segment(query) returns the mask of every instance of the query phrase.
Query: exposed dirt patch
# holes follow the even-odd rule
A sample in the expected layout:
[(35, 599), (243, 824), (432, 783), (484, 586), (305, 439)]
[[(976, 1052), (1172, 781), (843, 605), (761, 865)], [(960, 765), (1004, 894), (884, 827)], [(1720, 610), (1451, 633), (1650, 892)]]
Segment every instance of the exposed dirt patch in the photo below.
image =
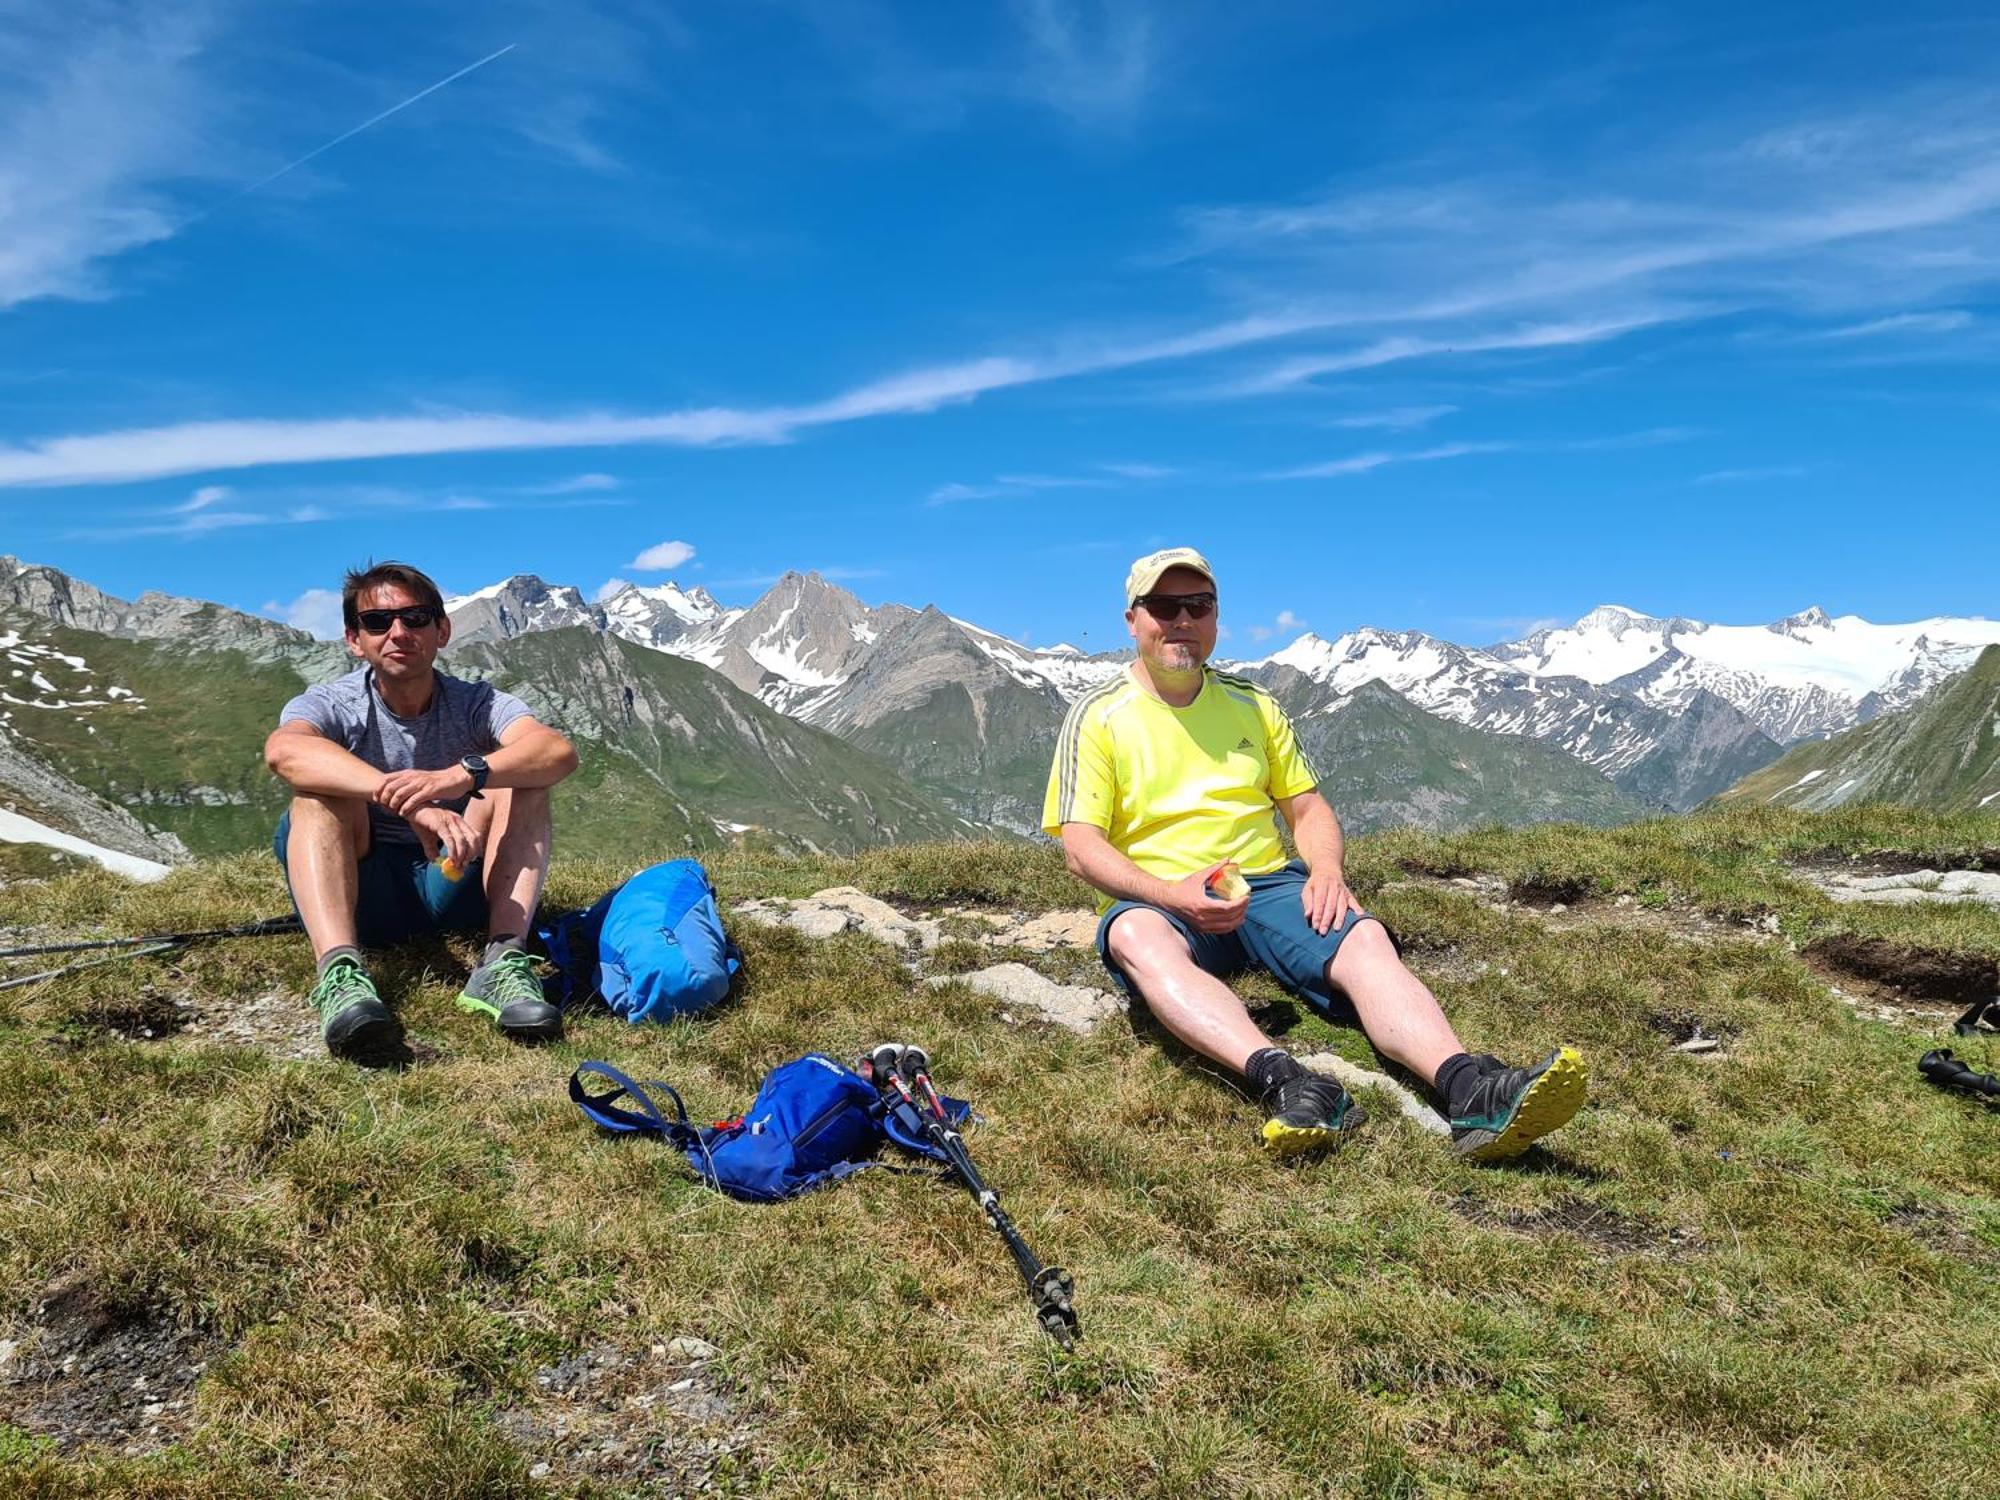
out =
[(60, 1447), (101, 1446), (130, 1456), (155, 1452), (178, 1440), (190, 1427), (190, 1392), (214, 1351), (214, 1339), (139, 1309), (117, 1308), (85, 1284), (73, 1282), (52, 1285), (17, 1338), (0, 1342), (0, 1417), (18, 1427), (53, 1439)]
[(1592, 894), (1594, 884), (1586, 878), (1543, 871), (1531, 871), (1513, 879), (1507, 886), (1508, 899), (1522, 904), (1543, 907), (1557, 905), (1574, 906)]
[(1453, 1211), (1470, 1222), (1488, 1228), (1503, 1229), (1537, 1238), (1566, 1234), (1581, 1239), (1602, 1255), (1651, 1254), (1674, 1256), (1696, 1253), (1705, 1247), (1699, 1235), (1683, 1228), (1658, 1226), (1594, 1203), (1576, 1194), (1565, 1194), (1543, 1208), (1528, 1211), (1494, 1209), (1469, 1192), (1460, 1194), (1451, 1204)]
[(1933, 1250), (1971, 1265), (1983, 1267), (2000, 1266), (2000, 1248), (1986, 1242), (1969, 1229), (1960, 1217), (1945, 1209), (1907, 1201), (1891, 1212), (1885, 1222)]
[(769, 1455), (738, 1391), (711, 1365), (716, 1351), (697, 1340), (680, 1339), (635, 1350), (604, 1342), (535, 1372), (536, 1398), (501, 1412), (495, 1423), (532, 1460), (531, 1477), (571, 1482), (590, 1479), (638, 1496), (726, 1493), (753, 1487)]
[(119, 1000), (88, 1004), (72, 1013), (75, 1022), (87, 1027), (137, 1041), (157, 1040), (179, 1034), (195, 1019), (196, 1011), (191, 1001), (148, 987)]
[(1952, 1007), (1962, 1009), (1976, 1000), (2000, 994), (2000, 964), (1991, 958), (1910, 947), (1879, 938), (1839, 934), (1810, 943), (1801, 956), (1817, 971), (1892, 1005)]
[(1937, 855), (1921, 856), (1892, 851), (1854, 855), (1835, 850), (1824, 850), (1796, 857), (1790, 862), (1793, 869), (1805, 875), (1835, 873), (1858, 877), (1868, 877), (1909, 874), (1946, 865), (1956, 868), (2000, 873), (2000, 847), (1942, 859)]

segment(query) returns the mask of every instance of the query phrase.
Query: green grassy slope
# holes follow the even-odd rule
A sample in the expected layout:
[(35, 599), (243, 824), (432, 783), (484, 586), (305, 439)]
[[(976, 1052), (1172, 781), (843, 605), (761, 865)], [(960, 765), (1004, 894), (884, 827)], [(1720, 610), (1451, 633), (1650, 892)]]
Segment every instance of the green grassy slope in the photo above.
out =
[(1939, 685), (1909, 709), (1882, 716), (1827, 740), (1801, 743), (1771, 765), (1747, 777), (1717, 797), (1717, 804), (1754, 803), (1822, 810), (1848, 803), (1881, 802), (1951, 811), (1969, 811), (2000, 802), (2000, 647), (1987, 647), (1967, 671)]
[(1303, 747), (1323, 778), (1321, 788), (1348, 828), (1359, 831), (1406, 825), (1442, 831), (1496, 822), (1514, 825), (1562, 819), (1603, 825), (1641, 817), (1645, 809), (1596, 771), (1550, 745), (1524, 737), (1491, 735), (1458, 725), (1421, 710), (1378, 682), (1369, 682), (1334, 713), (1306, 716), (1297, 725)]
[[(1918, 1083), (1911, 1064), (1933, 1035), (1861, 1017), (1799, 951), (1842, 932), (1981, 962), (2000, 958), (2000, 912), (1833, 905), (1789, 870), (1803, 855), (2000, 860), (2000, 820), (1869, 809), (1822, 817), (1756, 810), (1635, 824), (1356, 839), (1349, 870), (1473, 1046), (1520, 1058), (1567, 1038), (1592, 1061), (1593, 1103), (1515, 1168), (1464, 1166), (1376, 1098), (1372, 1124), (1337, 1156), (1283, 1167), (1253, 1149), (1254, 1107), (1134, 1017), (1085, 1037), (1012, 1023), (962, 985), (934, 989), (881, 946), (744, 927), (749, 981), (728, 1006), (665, 1029), (584, 1015), (556, 1050), (516, 1051), (451, 1006), (467, 947), (413, 946), (380, 969), (426, 1053), (408, 1073), (384, 1076), (181, 1036), (143, 1041), (130, 1019), (184, 999), (221, 1019), (310, 979), (296, 939), (239, 944), (0, 996), (0, 1333), (29, 1355), (55, 1307), (92, 1309), (108, 1329), (189, 1338), (207, 1362), (164, 1451), (140, 1457), (84, 1442), (66, 1452), (29, 1419), (45, 1395), (0, 1382), (0, 1493), (44, 1497), (640, 1496), (629, 1475), (715, 1432), (677, 1381), (726, 1394), (738, 1432), (712, 1478), (718, 1492), (874, 1496), (893, 1454), (896, 1492), (927, 1495), (1970, 1496), (1989, 1492), (2000, 1418), (2000, 1117)], [(1064, 1359), (1036, 1333), (1003, 1254), (962, 1193), (882, 1172), (783, 1206), (747, 1207), (700, 1192), (666, 1149), (590, 1131), (562, 1095), (567, 1070), (585, 1056), (679, 1083), (703, 1118), (740, 1107), (767, 1066), (812, 1047), (844, 1054), (888, 1034), (929, 1043), (942, 1081), (979, 1104), (974, 1150), (1032, 1240), (1076, 1273), (1085, 1342)], [(735, 851), (711, 863), (727, 899), (851, 883), (925, 907), (1056, 908), (1082, 899), (1053, 852), (1019, 844), (880, 849), (832, 862)], [(128, 931), (253, 917), (283, 900), (267, 862), (246, 856), (138, 889), (95, 874), (13, 891), (19, 921)], [(582, 1354), (626, 1350), (644, 1375), (597, 1405), (572, 1393)], [(1295, 1044), (1373, 1061), (1358, 1038), (1280, 1004), (1262, 1013)], [(684, 1334), (720, 1349), (706, 1374), (647, 1353)], [(553, 901), (594, 895), (609, 869), (571, 862), (556, 872)], [(1569, 905), (1559, 916), (1450, 883), (1473, 876)], [(1694, 1020), (1726, 1045), (1707, 1057), (1672, 1052), (1669, 1032)], [(2000, 1069), (2000, 1046), (1958, 1041), (1978, 1066)], [(1023, 958), (1087, 973), (1087, 955)]]
[(578, 776), (558, 790), (557, 825), (566, 849), (631, 858), (651, 853), (716, 847), (730, 841), (717, 822), (746, 825), (766, 836), (843, 854), (874, 843), (963, 836), (968, 826), (942, 802), (910, 785), (893, 766), (852, 745), (777, 713), (700, 665), (584, 629), (526, 634), (500, 645), (470, 645), (449, 654), (446, 670), (490, 678), (528, 701), (543, 718), (571, 735), (584, 762)]

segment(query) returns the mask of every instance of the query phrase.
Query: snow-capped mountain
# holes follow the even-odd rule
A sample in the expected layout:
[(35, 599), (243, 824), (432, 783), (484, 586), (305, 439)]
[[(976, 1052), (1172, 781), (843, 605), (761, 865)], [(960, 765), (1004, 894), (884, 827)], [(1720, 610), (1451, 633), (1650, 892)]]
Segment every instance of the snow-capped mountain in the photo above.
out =
[(1778, 746), (1729, 703), (1713, 694), (1695, 694), (1673, 709), (1652, 705), (1611, 687), (1595, 685), (1574, 676), (1535, 676), (1488, 653), (1416, 633), (1362, 629), (1328, 641), (1310, 633), (1244, 669), (1275, 692), (1297, 719), (1330, 713), (1368, 682), (1381, 682), (1422, 709), (1448, 720), (1490, 733), (1531, 737), (1555, 745), (1656, 806), (1691, 806), (1777, 755)]
[(600, 601), (610, 631), (639, 644), (662, 648), (716, 623), (729, 614), (700, 586), (685, 592), (672, 582), (654, 586), (628, 585)]
[(1876, 624), (1852, 615), (1832, 618), (1816, 607), (1763, 626), (1727, 626), (1677, 618), (1661, 619), (1607, 604), (1567, 626), (1489, 648), (1487, 655), (1534, 676), (1568, 676), (1630, 694), (1651, 705), (1678, 710), (1704, 688), (1734, 705), (1781, 745), (1836, 732), (1885, 712), (1906, 707), (1939, 681), (1966, 669), (1984, 646), (2000, 642), (2000, 620), (1936, 618), (1902, 624)]
[(446, 598), (446, 610), (452, 621), (455, 642), (503, 641), (524, 633), (582, 626), (601, 632), (609, 628), (605, 610), (587, 602), (573, 585), (549, 585), (534, 574), (518, 574), (467, 595)]

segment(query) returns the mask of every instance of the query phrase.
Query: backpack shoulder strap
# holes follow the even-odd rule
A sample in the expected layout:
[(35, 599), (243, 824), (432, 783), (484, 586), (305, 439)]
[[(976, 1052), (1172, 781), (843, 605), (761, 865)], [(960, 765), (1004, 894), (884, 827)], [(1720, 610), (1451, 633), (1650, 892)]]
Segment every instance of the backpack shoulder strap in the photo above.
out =
[[(585, 1115), (602, 1128), (619, 1133), (639, 1132), (659, 1135), (680, 1144), (697, 1133), (688, 1122), (685, 1107), (676, 1090), (658, 1079), (640, 1084), (607, 1063), (586, 1060), (570, 1076), (568, 1088), (570, 1098)], [(671, 1100), (676, 1116), (670, 1121), (647, 1093), (647, 1089), (657, 1089)], [(599, 1077), (615, 1086), (610, 1091), (594, 1094), (587, 1092), (583, 1081), (587, 1075)], [(619, 1108), (619, 1099), (630, 1099), (636, 1108)]]

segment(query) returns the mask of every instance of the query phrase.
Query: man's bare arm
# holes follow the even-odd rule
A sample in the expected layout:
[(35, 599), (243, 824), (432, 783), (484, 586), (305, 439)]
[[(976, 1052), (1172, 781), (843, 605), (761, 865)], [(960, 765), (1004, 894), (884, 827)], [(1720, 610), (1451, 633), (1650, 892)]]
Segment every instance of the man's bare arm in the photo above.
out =
[(1089, 823), (1064, 823), (1060, 831), (1067, 867), (1077, 876), (1115, 899), (1141, 902), (1175, 913), (1200, 932), (1230, 932), (1240, 925), (1248, 906), (1248, 896), (1230, 902), (1208, 896), (1204, 883), (1220, 865), (1197, 871), (1178, 881), (1170, 882), (1142, 871), (1110, 842), (1103, 829)]
[[(499, 748), (485, 758), (489, 768), (488, 786), (496, 788), (540, 788), (550, 786), (570, 775), (577, 767), (577, 754), (567, 738), (528, 716), (512, 722), (501, 735)], [(460, 763), (433, 770), (404, 770), (386, 776), (374, 794), (374, 801), (407, 818), (424, 806), (471, 795), (475, 779)]]
[(385, 779), (383, 774), (301, 719), (285, 722), (267, 738), (264, 754), (268, 768), (299, 793), (370, 800)]
[(1276, 801), (1286, 820), (1300, 854), (1310, 871), (1329, 870), (1334, 873), (1341, 873), (1344, 861), (1344, 838), (1338, 819), (1324, 798), (1314, 789)]
[(1360, 910), (1346, 882), (1343, 869), (1344, 841), (1339, 822), (1328, 802), (1314, 789), (1277, 801), (1291, 829), (1296, 845), (1311, 874), (1301, 892), (1302, 908), (1311, 927), (1321, 934), (1344, 923), (1349, 912)]
[(488, 785), (495, 787), (549, 787), (566, 778), (578, 768), (578, 756), (571, 742), (561, 733), (531, 717), (515, 719), (501, 735), (499, 748), (486, 758), (489, 769)]

